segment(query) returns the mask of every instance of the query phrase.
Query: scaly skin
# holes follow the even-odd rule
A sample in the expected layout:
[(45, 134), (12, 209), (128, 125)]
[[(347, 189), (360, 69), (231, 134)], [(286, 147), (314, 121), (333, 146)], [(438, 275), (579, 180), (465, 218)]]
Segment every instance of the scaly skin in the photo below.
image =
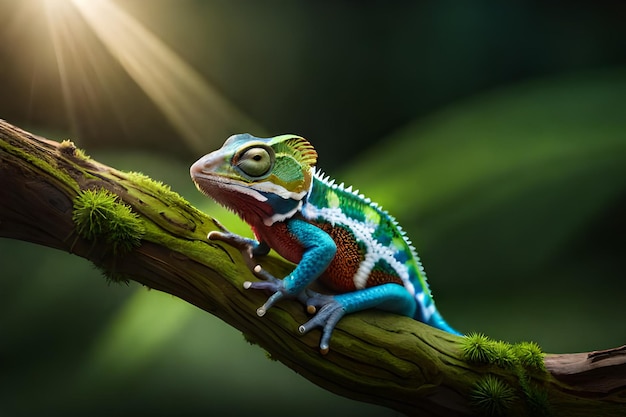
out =
[[(222, 228), (222, 232), (211, 232), (207, 238), (227, 242), (240, 250), (255, 274), (264, 281), (244, 283), (245, 289), (262, 289), (272, 294), (256, 312), (260, 317), (279, 300), (286, 297), (298, 299), (314, 317), (298, 329), (303, 334), (316, 327), (322, 327), (320, 351), (327, 354), (332, 331), (339, 320), (346, 314), (369, 308), (378, 308), (411, 317), (448, 332), (459, 334), (445, 322), (435, 307), (422, 266), (414, 249), (395, 219), (357, 191), (338, 185), (315, 169), (317, 154), (309, 142), (299, 136), (285, 135), (265, 139), (242, 134), (231, 136), (221, 148), (199, 159), (190, 169), (191, 176), (200, 191), (238, 214), (253, 230), (256, 240), (239, 237)], [(298, 266), (283, 279), (277, 279), (254, 262), (255, 257), (267, 254), (270, 248)], [(317, 293), (307, 288), (317, 278), (338, 294), (326, 295)]]

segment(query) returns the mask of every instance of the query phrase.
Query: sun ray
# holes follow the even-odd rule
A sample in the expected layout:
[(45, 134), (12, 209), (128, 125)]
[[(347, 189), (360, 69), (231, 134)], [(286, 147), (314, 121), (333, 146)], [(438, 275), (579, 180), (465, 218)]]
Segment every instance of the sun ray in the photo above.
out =
[(67, 12), (67, 8), (59, 7), (59, 0), (44, 0), (45, 14), (49, 30), (60, 82), (62, 95), (66, 113), (69, 117), (72, 130), (77, 131), (79, 125), (77, 116), (75, 111), (76, 107), (71, 88), (68, 69), (66, 53), (68, 42), (67, 25), (59, 25), (58, 22), (67, 22), (69, 21), (64, 14)]
[(120, 77), (114, 73), (120, 66), (153, 102), (176, 130), (189, 149), (195, 152), (205, 152), (207, 148), (221, 144), (224, 137), (238, 131), (250, 131), (264, 133), (262, 129), (227, 99), (174, 51), (112, 0), (37, 0), (50, 33), (45, 41), (50, 43), (47, 50), (40, 50), (46, 57), (50, 52), (59, 78), (64, 107), (74, 132), (78, 133), (90, 117), (97, 117), (104, 102), (109, 99), (113, 111), (120, 122), (124, 122), (126, 115), (119, 112), (116, 100), (125, 100), (119, 95)]
[[(254, 122), (247, 117), (204, 80), (202, 76), (152, 33), (117, 5), (109, 0), (72, 0), (72, 2), (99, 39), (119, 62), (130, 76), (155, 103), (194, 151), (204, 152), (213, 141), (221, 143), (224, 130), (241, 131), (263, 131)], [(64, 65), (61, 58), (59, 65)]]

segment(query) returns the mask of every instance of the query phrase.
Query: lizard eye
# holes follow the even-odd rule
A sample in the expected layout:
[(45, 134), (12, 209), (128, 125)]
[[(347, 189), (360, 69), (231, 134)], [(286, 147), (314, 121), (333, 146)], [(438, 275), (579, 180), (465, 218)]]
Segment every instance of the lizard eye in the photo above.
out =
[(273, 163), (273, 159), (268, 150), (263, 147), (252, 147), (243, 152), (238, 159), (236, 165), (247, 175), (251, 177), (261, 177), (269, 172)]

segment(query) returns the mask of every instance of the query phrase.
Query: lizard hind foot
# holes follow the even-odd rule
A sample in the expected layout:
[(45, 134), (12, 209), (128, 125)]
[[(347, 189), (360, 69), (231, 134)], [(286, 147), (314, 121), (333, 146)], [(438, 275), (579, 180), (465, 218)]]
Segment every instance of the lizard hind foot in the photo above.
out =
[[(321, 354), (327, 354), (329, 350), (329, 343), (334, 329), (338, 322), (346, 313), (345, 306), (331, 296), (321, 296), (326, 300), (325, 304), (321, 307), (315, 316), (307, 322), (301, 325), (298, 330), (302, 335), (317, 327), (322, 327), (322, 335), (319, 346)], [(306, 310), (316, 309), (315, 304), (309, 304)]]

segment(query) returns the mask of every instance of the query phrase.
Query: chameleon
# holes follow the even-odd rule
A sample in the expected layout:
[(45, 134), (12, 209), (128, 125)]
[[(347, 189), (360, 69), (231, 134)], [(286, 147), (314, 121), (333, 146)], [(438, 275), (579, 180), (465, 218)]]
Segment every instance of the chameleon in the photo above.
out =
[[(289, 134), (268, 138), (258, 138), (246, 133), (230, 136), (221, 148), (202, 157), (190, 167), (190, 175), (198, 190), (235, 213), (251, 227), (255, 239), (238, 236), (217, 223), (220, 230), (208, 233), (208, 240), (225, 242), (240, 250), (259, 282), (244, 281), (244, 289), (264, 290), (270, 294), (268, 300), (255, 312), (261, 317), (279, 300), (287, 298), (298, 299), (313, 317), (297, 329), (302, 335), (317, 327), (323, 329), (319, 346), (321, 354), (328, 354), (331, 335), (336, 325), (344, 315), (373, 307), (410, 317), (455, 335), (461, 334), (448, 325), (436, 308), (421, 262), (413, 245), (395, 218), (370, 199), (342, 183), (338, 184), (316, 167), (318, 154), (310, 142), (299, 136)], [(255, 258), (268, 254), (271, 249), (297, 266), (282, 279), (275, 277), (256, 263)], [(308, 287), (318, 280), (333, 293), (315, 291)]]

